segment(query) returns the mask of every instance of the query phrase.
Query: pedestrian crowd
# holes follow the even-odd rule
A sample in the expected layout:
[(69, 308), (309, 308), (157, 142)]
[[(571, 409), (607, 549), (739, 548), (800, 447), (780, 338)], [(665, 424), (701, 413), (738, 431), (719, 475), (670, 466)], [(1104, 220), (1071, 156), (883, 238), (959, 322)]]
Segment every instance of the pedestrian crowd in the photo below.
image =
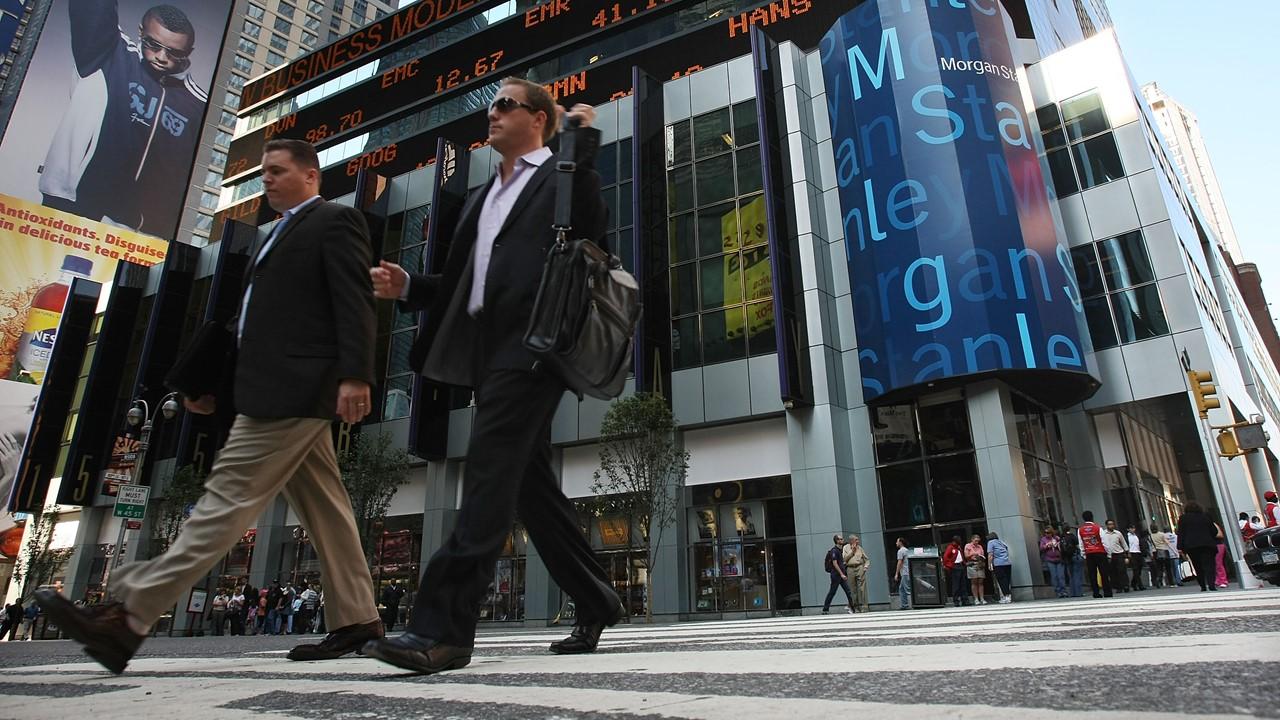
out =
[(324, 632), (324, 591), (305, 582), (296, 584), (291, 582), (283, 585), (276, 578), (269, 587), (257, 589), (245, 581), (228, 588), (219, 587), (210, 602), (206, 619), (210, 622), (213, 635), (266, 635), (304, 634)]

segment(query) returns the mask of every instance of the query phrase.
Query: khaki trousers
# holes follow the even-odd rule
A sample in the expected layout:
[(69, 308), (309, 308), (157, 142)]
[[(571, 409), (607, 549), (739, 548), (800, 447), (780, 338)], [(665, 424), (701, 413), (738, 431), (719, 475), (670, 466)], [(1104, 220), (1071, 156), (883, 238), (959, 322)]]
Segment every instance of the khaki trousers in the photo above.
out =
[(236, 418), (227, 441), (205, 483), (205, 490), (173, 545), (157, 558), (124, 566), (110, 574), (109, 589), (138, 620), (150, 625), (178, 601), (231, 549), (280, 492), (296, 512), (319, 556), (325, 589), (327, 624), (331, 630), (378, 620), (371, 576), (362, 552), (348, 494), (342, 484), (330, 432), (331, 422), (312, 418), (261, 420), (240, 415)]

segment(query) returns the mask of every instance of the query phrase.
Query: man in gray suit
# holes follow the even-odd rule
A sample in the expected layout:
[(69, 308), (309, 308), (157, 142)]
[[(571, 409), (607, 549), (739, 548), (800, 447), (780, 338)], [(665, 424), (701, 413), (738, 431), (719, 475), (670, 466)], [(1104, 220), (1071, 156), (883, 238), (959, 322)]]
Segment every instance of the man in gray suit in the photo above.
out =
[[(275, 497), (282, 493), (296, 512), (319, 556), (329, 599), (326, 611), (331, 633), (320, 643), (295, 647), (288, 656), (294, 660), (332, 659), (352, 651), (383, 634), (373, 595), (372, 581), (360, 544), (350, 502), (339, 473), (331, 433), (333, 419), (356, 423), (368, 414), (374, 362), (374, 302), (368, 275), (372, 252), (366, 223), (361, 213), (319, 197), (320, 167), (314, 146), (298, 140), (277, 140), (267, 143), (262, 163), (266, 200), (284, 216), (253, 255), (238, 318), (233, 322), (239, 350), (235, 370), (235, 421), (195, 507), (173, 546), (163, 555), (113, 571), (108, 585), (117, 602), (95, 607), (77, 607), (54, 591), (42, 590), (35, 596), (52, 620), (108, 670), (121, 673), (154, 622), (231, 549)], [(216, 397), (183, 398), (188, 410), (204, 415), (216, 410)]]

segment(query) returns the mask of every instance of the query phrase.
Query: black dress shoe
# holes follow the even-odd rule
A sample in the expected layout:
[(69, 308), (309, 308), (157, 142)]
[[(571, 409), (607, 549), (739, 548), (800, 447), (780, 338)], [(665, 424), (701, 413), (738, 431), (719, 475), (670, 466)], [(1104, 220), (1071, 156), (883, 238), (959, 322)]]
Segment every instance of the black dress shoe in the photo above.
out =
[(576, 624), (568, 637), (562, 640), (551, 643), (549, 650), (556, 654), (579, 654), (592, 653), (597, 649), (600, 636), (605, 628), (614, 626), (626, 616), (626, 609), (619, 605), (613, 618), (604, 622), (592, 622)]
[(371, 640), (364, 645), (362, 651), (364, 655), (378, 659), (400, 668), (419, 673), (430, 674), (461, 668), (469, 664), (474, 649), (448, 645), (410, 632), (406, 632), (395, 638)]
[(318, 644), (305, 644), (294, 647), (287, 655), (288, 659), (296, 661), (308, 661), (334, 659), (351, 652), (360, 650), (366, 643), (383, 637), (383, 627), (380, 619), (368, 623), (345, 626), (330, 633)]
[(35, 599), (49, 620), (56, 624), (65, 635), (85, 646), (85, 652), (115, 675), (122, 673), (144, 639), (128, 627), (126, 610), (122, 603), (117, 602), (96, 606), (79, 607), (53, 590), (46, 589), (35, 592)]

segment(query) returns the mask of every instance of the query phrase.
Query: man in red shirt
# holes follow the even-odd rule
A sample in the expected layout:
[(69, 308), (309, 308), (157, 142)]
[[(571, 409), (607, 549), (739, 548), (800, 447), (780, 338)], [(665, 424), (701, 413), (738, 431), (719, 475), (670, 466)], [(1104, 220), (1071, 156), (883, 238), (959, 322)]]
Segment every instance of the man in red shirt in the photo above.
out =
[(960, 536), (953, 536), (949, 545), (944, 549), (942, 559), (943, 565), (949, 579), (951, 594), (954, 606), (959, 607), (965, 604), (969, 583), (967, 579), (961, 540)]
[(1263, 519), (1266, 527), (1273, 527), (1280, 526), (1280, 504), (1277, 504), (1277, 493), (1274, 491), (1266, 491), (1264, 495), (1266, 502)]
[[(1093, 520), (1092, 511), (1084, 511), (1082, 515), (1083, 522), (1077, 532), (1080, 548), (1084, 554), (1088, 581), (1094, 598), (1109, 597), (1113, 596), (1110, 566), (1107, 553), (1101, 538), (1101, 528)], [(1101, 595), (1099, 591), (1098, 579), (1101, 575)]]

